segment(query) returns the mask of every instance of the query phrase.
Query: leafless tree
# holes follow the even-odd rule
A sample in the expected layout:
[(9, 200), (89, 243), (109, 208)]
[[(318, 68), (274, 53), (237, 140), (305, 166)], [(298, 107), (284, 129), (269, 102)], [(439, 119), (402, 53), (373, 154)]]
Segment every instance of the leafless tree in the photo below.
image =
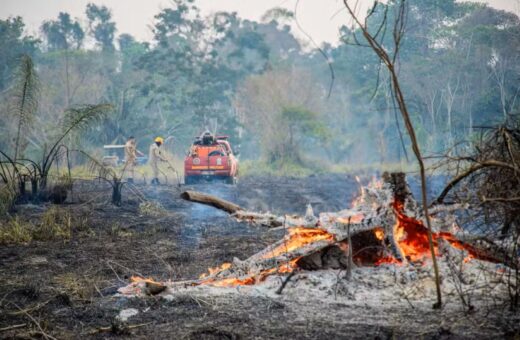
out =
[[(434, 267), (437, 298), (434, 308), (440, 308), (442, 305), (442, 297), (440, 283), (439, 271), (435, 253), (431, 228), (431, 224), (428, 209), (426, 175), (425, 168), (419, 145), (416, 136), (415, 130), (410, 118), (406, 103), (405, 97), (401, 88), (398, 75), (397, 63), (403, 37), (405, 33), (407, 10), (406, 1), (402, 0), (396, 1), (386, 5), (381, 5), (377, 0), (364, 19), (355, 13), (355, 7), (349, 4), (348, 0), (343, 0), (344, 5), (358, 28), (359, 28), (367, 44), (369, 44), (364, 46), (371, 48), (378, 57), (389, 73), (391, 86), (408, 134), (412, 144), (412, 148), (418, 163), (420, 170), (422, 198), (423, 207), (428, 231), (428, 239)], [(383, 6), (383, 19), (374, 30), (369, 24), (370, 17)], [(389, 27), (391, 30), (393, 44), (389, 47), (382, 43)], [(395, 15), (392, 20), (388, 17), (390, 8), (395, 9)], [(355, 40), (356, 44), (361, 45), (359, 41)]]

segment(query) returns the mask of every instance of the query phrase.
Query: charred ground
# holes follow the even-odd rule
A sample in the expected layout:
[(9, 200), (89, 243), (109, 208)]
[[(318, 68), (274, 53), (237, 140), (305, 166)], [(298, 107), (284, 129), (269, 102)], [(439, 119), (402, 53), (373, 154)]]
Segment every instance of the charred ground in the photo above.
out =
[[(179, 189), (174, 186), (153, 187), (137, 184), (135, 189), (149, 201), (159, 202), (164, 210), (157, 212), (146, 211), (132, 192), (124, 188), (125, 203), (120, 208), (109, 205), (110, 188), (98, 182), (81, 182), (76, 185), (72, 203), (58, 206), (48, 205), (22, 205), (17, 208), (20, 221), (38, 221), (52, 208), (71, 219), (70, 237), (45, 240), (34, 240), (26, 244), (0, 246), (0, 338), (26, 338), (50, 335), (57, 338), (100, 337), (123, 335), (139, 338), (188, 338), (227, 339), (250, 338), (320, 338), (327, 337), (354, 338), (367, 336), (377, 338), (408, 337), (438, 338), (467, 337), (518, 336), (518, 325), (503, 306), (494, 306), (468, 314), (453, 311), (420, 313), (412, 308), (402, 309), (382, 302), (380, 308), (342, 303), (321, 305), (311, 298), (308, 303), (296, 305), (269, 297), (228, 294), (217, 295), (203, 299), (187, 294), (168, 301), (156, 298), (136, 299), (114, 296), (118, 288), (127, 284), (132, 275), (179, 281), (195, 278), (209, 268), (237, 257), (243, 259), (259, 251), (282, 237), (284, 231), (270, 231), (237, 222), (215, 209), (186, 202), (179, 198)], [(231, 200), (251, 210), (303, 214), (309, 202), (317, 212), (338, 210), (347, 206), (358, 190), (355, 178), (343, 175), (321, 175), (307, 178), (245, 178), (237, 186), (219, 185), (200, 185), (196, 189)], [(142, 311), (125, 325), (115, 318), (125, 308), (135, 308)]]

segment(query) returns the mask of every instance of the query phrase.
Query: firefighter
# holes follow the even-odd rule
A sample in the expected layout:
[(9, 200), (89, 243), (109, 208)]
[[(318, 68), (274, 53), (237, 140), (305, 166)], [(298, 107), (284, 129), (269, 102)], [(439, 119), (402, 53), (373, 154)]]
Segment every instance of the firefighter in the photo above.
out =
[(161, 147), (164, 141), (162, 137), (156, 137), (153, 144), (150, 146), (149, 159), (153, 172), (153, 178), (151, 183), (156, 185), (160, 184), (158, 178), (159, 174), (158, 161), (167, 162), (166, 158), (162, 155), (161, 151)]
[(137, 153), (136, 145), (136, 141), (134, 136), (130, 136), (125, 144), (125, 158), (126, 162), (125, 169), (127, 171), (128, 177), (128, 183), (134, 183), (134, 171), (136, 163)]

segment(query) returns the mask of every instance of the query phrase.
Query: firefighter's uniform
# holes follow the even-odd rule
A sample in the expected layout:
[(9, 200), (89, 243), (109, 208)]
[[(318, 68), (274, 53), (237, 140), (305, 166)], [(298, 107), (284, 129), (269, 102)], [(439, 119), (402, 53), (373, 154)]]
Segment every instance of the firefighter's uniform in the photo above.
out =
[(166, 158), (162, 155), (160, 146), (163, 144), (163, 140), (161, 137), (157, 137), (154, 143), (150, 146), (149, 155), (149, 161), (152, 168), (153, 174), (152, 184), (159, 184), (159, 179), (158, 181), (159, 173), (159, 169), (158, 164), (160, 161), (167, 162)]
[(129, 183), (133, 183), (136, 161), (137, 153), (136, 149), (135, 140), (128, 140), (125, 145), (125, 161), (126, 159), (125, 170), (128, 175), (128, 179)]

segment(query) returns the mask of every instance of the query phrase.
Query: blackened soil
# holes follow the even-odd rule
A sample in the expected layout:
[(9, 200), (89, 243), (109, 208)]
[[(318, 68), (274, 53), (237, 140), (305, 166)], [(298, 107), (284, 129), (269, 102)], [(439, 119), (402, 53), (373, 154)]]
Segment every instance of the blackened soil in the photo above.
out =
[[(410, 325), (397, 330), (383, 326), (377, 327), (370, 320), (370, 312), (337, 307), (331, 316), (307, 319), (297, 309), (265, 297), (217, 296), (202, 300), (186, 295), (167, 301), (153, 298), (131, 299), (113, 296), (118, 288), (127, 284), (131, 276), (151, 277), (157, 280), (180, 280), (196, 278), (208, 268), (236, 258), (244, 259), (282, 237), (282, 231), (275, 232), (234, 221), (225, 214), (212, 208), (184, 201), (179, 198), (180, 189), (174, 186), (153, 187), (140, 184), (123, 189), (124, 202), (120, 208), (110, 204), (110, 186), (95, 182), (77, 182), (71, 202), (57, 207), (49, 205), (27, 205), (18, 207), (18, 220), (38, 223), (49, 208), (57, 209), (71, 220), (72, 232), (69, 238), (0, 246), (0, 338), (39, 338), (52, 337), (62, 339), (120, 337), (188, 339), (311, 338), (392, 338), (396, 337), (447, 338), (460, 337), (440, 326), (421, 333), (419, 328), (421, 320), (428, 322), (428, 317), (409, 314), (415, 319)], [(310, 202), (316, 213), (346, 208), (359, 190), (354, 178), (344, 175), (320, 175), (306, 178), (243, 178), (237, 186), (218, 184), (204, 184), (191, 188), (226, 198), (251, 210), (303, 214)], [(139, 196), (160, 203), (167, 213), (154, 217), (141, 214)], [(126, 308), (136, 308), (142, 312), (125, 325), (115, 320), (118, 313)], [(339, 313), (367, 313), (367, 322), (337, 322)], [(497, 335), (518, 335), (517, 330), (493, 324)]]

